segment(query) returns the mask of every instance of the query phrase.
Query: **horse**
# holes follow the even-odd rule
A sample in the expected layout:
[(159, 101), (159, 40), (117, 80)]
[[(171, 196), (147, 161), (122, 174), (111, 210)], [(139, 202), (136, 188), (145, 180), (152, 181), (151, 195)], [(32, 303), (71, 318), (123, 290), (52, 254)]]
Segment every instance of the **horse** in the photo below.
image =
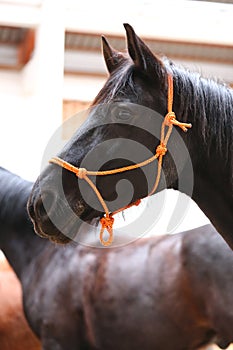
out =
[(27, 213), (27, 201), (32, 188), (31, 183), (0, 167), (0, 246), (18, 277), (22, 285), (24, 310), (28, 323), (41, 342), (43, 350), (63, 350), (94, 349), (109, 350), (150, 349), (193, 350), (214, 342), (224, 349), (233, 341), (232, 327), (233, 315), (232, 303), (233, 275), (233, 258), (232, 251), (212, 226), (208, 225), (175, 235), (164, 235), (138, 240), (129, 245), (111, 249), (98, 249), (72, 242), (66, 245), (55, 244), (36, 235)]
[(29, 327), (24, 315), (22, 305), (21, 294), (21, 285), (16, 277), (14, 272), (5, 259), (0, 259), (0, 298), (1, 302), (0, 313), (0, 346), (1, 350), (40, 350), (41, 348), (39, 341)]
[[(134, 161), (137, 152), (132, 145), (131, 163), (124, 156), (128, 148), (121, 140), (126, 139), (143, 146), (153, 154), (159, 137), (138, 127), (137, 111), (132, 110), (131, 105), (142, 106), (144, 111), (148, 109), (162, 116), (167, 115), (169, 91), (168, 77), (172, 77), (173, 87), (173, 123), (176, 115), (184, 123), (190, 122), (193, 126), (186, 134), (180, 129), (175, 130), (183, 142), (191, 159), (193, 178), (193, 191), (184, 186), (180, 190), (178, 182), (178, 171), (172, 153), (176, 147), (173, 131), (167, 146), (163, 151), (168, 151), (164, 158), (163, 170), (167, 184), (160, 183), (158, 191), (168, 188), (178, 189), (192, 198), (229, 245), (233, 249), (233, 231), (232, 218), (233, 198), (232, 194), (233, 114), (233, 93), (231, 88), (213, 79), (205, 78), (199, 74), (178, 66), (166, 58), (155, 56), (141, 38), (137, 36), (130, 24), (125, 24), (127, 40), (127, 53), (122, 53), (112, 48), (103, 37), (103, 52), (109, 76), (106, 82), (92, 103), (92, 109), (85, 123), (77, 130), (64, 148), (57, 154), (63, 167), (65, 163), (70, 165), (69, 170), (73, 167), (78, 168), (94, 169), (100, 164), (96, 161), (107, 155), (107, 161), (101, 164), (100, 170), (109, 171), (131, 165)], [(91, 222), (93, 218), (101, 218), (105, 215), (103, 208), (95, 203), (93, 189), (85, 183), (81, 185), (74, 173), (63, 168), (62, 175), (56, 164), (50, 163), (41, 173), (33, 188), (28, 204), (28, 210), (36, 232), (40, 235), (61, 243), (66, 243), (73, 238), (83, 221)], [(147, 196), (151, 189), (148, 184), (152, 170), (158, 165), (150, 163), (147, 177), (138, 167), (132, 170), (99, 177), (96, 181), (96, 189), (109, 206), (109, 212), (113, 212)], [(129, 180), (135, 189), (129, 201), (126, 190), (121, 191), (122, 198), (117, 198), (116, 184), (122, 180)], [(158, 133), (161, 127), (153, 117), (149, 128)], [(186, 159), (183, 159), (183, 175), (188, 184), (191, 173), (186, 171)], [(108, 144), (105, 149), (98, 153), (98, 145)], [(86, 161), (86, 156), (96, 151), (91, 161)], [(140, 122), (146, 124), (146, 116), (141, 113)], [(111, 139), (115, 140), (109, 145)]]

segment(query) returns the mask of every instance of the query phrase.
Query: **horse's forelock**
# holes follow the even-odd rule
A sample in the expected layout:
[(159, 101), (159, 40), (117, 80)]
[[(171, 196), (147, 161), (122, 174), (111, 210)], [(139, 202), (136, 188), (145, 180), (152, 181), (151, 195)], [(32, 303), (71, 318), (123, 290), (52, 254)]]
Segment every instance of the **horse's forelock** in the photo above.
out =
[(120, 66), (120, 67), (115, 70), (109, 77), (103, 87), (98, 94), (94, 100), (92, 104), (92, 106), (96, 105), (100, 103), (108, 103), (113, 101), (116, 96), (120, 93), (122, 94), (126, 86), (128, 86), (134, 93), (134, 87), (132, 77), (133, 68), (133, 64), (131, 60), (129, 58), (125, 60), (124, 60)]

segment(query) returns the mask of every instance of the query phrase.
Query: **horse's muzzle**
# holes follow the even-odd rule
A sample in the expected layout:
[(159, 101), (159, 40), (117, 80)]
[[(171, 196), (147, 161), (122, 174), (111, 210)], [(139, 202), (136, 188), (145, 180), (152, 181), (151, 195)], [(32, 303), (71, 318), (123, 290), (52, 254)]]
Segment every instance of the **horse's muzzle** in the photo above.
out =
[(58, 227), (60, 226), (61, 218), (59, 218), (57, 207), (57, 200), (56, 195), (50, 190), (46, 190), (48, 191), (44, 191), (42, 195), (40, 194), (37, 195), (35, 192), (32, 192), (31, 196), (28, 201), (28, 213), (33, 223), (35, 232), (40, 236), (44, 238), (48, 238), (53, 241), (58, 243), (62, 243), (64, 244), (69, 242), (71, 238), (61, 232), (61, 231)]

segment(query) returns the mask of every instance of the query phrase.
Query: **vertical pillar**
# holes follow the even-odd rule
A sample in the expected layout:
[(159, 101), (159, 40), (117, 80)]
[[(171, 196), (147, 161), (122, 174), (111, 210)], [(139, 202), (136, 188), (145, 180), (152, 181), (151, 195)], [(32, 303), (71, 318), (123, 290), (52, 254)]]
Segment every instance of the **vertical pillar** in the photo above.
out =
[(42, 100), (45, 118), (42, 116), (43, 120), (46, 121), (47, 127), (51, 125), (54, 129), (54, 122), (62, 123), (62, 99), (63, 87), (64, 65), (64, 42), (65, 38), (64, 15), (64, 0), (55, 1), (53, 0), (44, 0), (42, 3), (41, 22), (37, 32), (37, 38), (35, 52), (35, 92)]
[(30, 165), (34, 172), (38, 175), (41, 170), (41, 162), (44, 151), (50, 138), (58, 126), (62, 124), (63, 90), (64, 68), (65, 25), (65, 1), (43, 0), (41, 7), (41, 11), (40, 22), (36, 32), (35, 49), (32, 58), (23, 72), (24, 92), (26, 99), (28, 119), (26, 123), (29, 131), (28, 136), (31, 139), (27, 142), (32, 145), (33, 149), (28, 149), (28, 155), (33, 154)]

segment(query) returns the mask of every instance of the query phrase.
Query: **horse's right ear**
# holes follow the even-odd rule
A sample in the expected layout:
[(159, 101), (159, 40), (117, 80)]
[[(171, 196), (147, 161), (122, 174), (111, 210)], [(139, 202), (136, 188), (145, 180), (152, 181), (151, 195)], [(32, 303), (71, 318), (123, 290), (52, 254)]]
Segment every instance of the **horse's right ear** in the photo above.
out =
[(102, 36), (102, 48), (103, 54), (108, 71), (111, 74), (121, 63), (125, 58), (124, 58), (123, 54), (119, 52), (112, 48), (104, 36)]
[(136, 34), (132, 26), (124, 22), (124, 26), (126, 31), (128, 52), (136, 67), (137, 67), (149, 73), (156, 73), (159, 77), (163, 68), (163, 64), (161, 60), (153, 54), (149, 48)]

